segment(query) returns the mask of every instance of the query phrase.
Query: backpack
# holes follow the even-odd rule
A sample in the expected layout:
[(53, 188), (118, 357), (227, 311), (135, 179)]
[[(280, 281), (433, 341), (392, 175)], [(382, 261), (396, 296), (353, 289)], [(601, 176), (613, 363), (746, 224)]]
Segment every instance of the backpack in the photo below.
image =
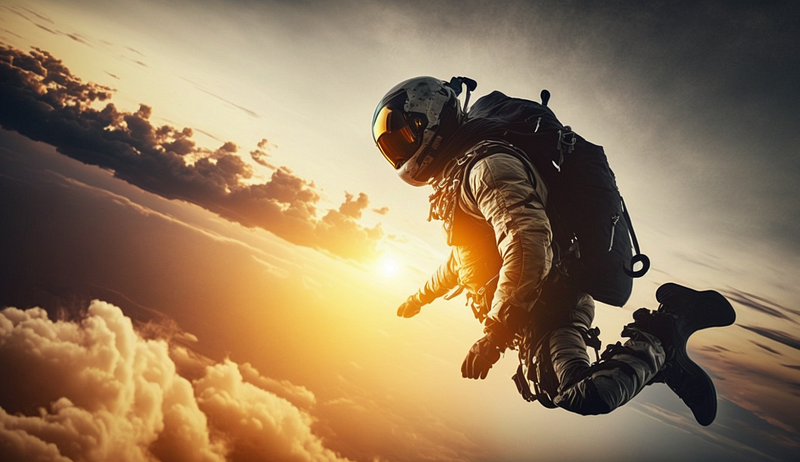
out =
[[(546, 105), (550, 93), (542, 92), (543, 104), (517, 98), (512, 98), (496, 91), (475, 102), (469, 113), (469, 120), (490, 119), (494, 123), (500, 123), (505, 130), (501, 135), (482, 143), (470, 150), (469, 159), (461, 161), (465, 166), (461, 178), (467, 178), (470, 169), (479, 159), (498, 152), (509, 153), (521, 158), (524, 165), (532, 164), (549, 189), (546, 211), (552, 226), (555, 254), (554, 265), (559, 272), (567, 276), (573, 286), (601, 302), (615, 306), (623, 306), (630, 297), (634, 278), (642, 277), (649, 268), (649, 259), (640, 252), (629, 215), (602, 147), (591, 143), (571, 131), (570, 127), (561, 125)], [(635, 272), (632, 267), (641, 262), (642, 267)]]

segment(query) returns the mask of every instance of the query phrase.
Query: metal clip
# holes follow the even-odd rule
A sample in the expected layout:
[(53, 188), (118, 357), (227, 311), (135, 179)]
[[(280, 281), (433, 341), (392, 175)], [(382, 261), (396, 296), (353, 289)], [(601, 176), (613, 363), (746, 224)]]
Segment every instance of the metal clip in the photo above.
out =
[(578, 238), (574, 233), (573, 236), (570, 241), (571, 243), (569, 250), (568, 248), (568, 253), (572, 253), (574, 252), (576, 258), (579, 259), (581, 258), (579, 240), (578, 242)]
[[(564, 154), (572, 153), (577, 142), (577, 139), (570, 126), (565, 126), (563, 129), (558, 131), (558, 136), (557, 149), (559, 153), (559, 157), (558, 162), (552, 161), (555, 168), (560, 172), (564, 161)], [(567, 139), (571, 134), (571, 137), (568, 141)]]
[(461, 181), (461, 179), (457, 178), (455, 178), (449, 187), (449, 189), (452, 193), (452, 191), (457, 191), (460, 185)]
[[(575, 134), (571, 129), (571, 127), (567, 125), (564, 128), (563, 134), (560, 130), (559, 133), (560, 136), (559, 141), (560, 151), (565, 148), (567, 155), (573, 151), (577, 141)], [(571, 136), (571, 140), (567, 141), (567, 136)]]

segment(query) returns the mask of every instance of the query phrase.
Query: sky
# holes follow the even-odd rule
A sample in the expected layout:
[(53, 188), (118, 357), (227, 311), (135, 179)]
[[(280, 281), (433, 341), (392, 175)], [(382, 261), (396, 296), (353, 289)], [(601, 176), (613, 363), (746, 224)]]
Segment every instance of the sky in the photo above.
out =
[[(788, 1), (719, 2), (375, 1), (0, 1), (0, 402), (0, 460), (153, 461), (351, 460), (356, 461), (682, 460), (793, 461), (800, 443), (800, 181), (800, 115), (800, 41), (795, 34), (800, 8)], [(427, 222), (429, 190), (403, 184), (373, 145), (370, 123), (376, 103), (397, 82), (419, 75), (473, 77), (479, 84), (472, 101), (494, 90), (534, 100), (545, 87), (558, 119), (592, 142), (604, 146), (652, 269), (635, 283), (630, 303), (621, 308), (599, 305), (596, 320), (604, 343), (614, 343), (636, 307), (655, 308), (654, 289), (668, 281), (722, 292), (738, 311), (735, 326), (699, 332), (689, 341), (689, 354), (713, 376), (719, 399), (718, 419), (708, 428), (697, 425), (688, 409), (663, 385), (648, 386), (636, 399), (608, 415), (584, 417), (522, 401), (510, 379), (518, 363), (510, 351), (482, 382), (460, 378), (461, 360), (482, 331), (461, 298), (433, 303), (414, 319), (398, 319), (394, 311), (448, 255), (440, 224)]]

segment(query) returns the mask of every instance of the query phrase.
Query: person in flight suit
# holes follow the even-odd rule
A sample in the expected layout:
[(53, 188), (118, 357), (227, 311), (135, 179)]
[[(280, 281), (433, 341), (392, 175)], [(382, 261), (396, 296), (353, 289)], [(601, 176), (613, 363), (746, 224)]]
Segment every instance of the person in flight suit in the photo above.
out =
[[(622, 332), (627, 341), (608, 346), (598, 361), (591, 363), (586, 346), (597, 340), (592, 325), (595, 313), (594, 298), (557, 268), (558, 252), (548, 211), (549, 189), (541, 174), (520, 149), (504, 140), (507, 129), (484, 118), (474, 118), (462, 108), (459, 98), (463, 82), (472, 90), (476, 82), (458, 77), (449, 82), (430, 77), (416, 77), (396, 85), (380, 100), (373, 117), (373, 136), (379, 150), (403, 181), (414, 186), (432, 185), (431, 217), (443, 220), (450, 248), (449, 257), (420, 289), (401, 305), (396, 314), (407, 319), (418, 314), (423, 306), (455, 290), (465, 290), (478, 319), (484, 324), (484, 335), (471, 346), (461, 366), (463, 378), (484, 379), (506, 349), (519, 349), (522, 366), (515, 379), (524, 398), (584, 415), (609, 413), (627, 402), (649, 384), (665, 383), (685, 402), (701, 425), (709, 425), (716, 416), (717, 401), (712, 379), (686, 355), (686, 341), (693, 332), (706, 327), (730, 325), (736, 316), (729, 302), (716, 291), (699, 292), (673, 283), (663, 284), (655, 295), (661, 305), (657, 310), (639, 309)], [(536, 132), (567, 131), (543, 100), (544, 104), (537, 104)]]

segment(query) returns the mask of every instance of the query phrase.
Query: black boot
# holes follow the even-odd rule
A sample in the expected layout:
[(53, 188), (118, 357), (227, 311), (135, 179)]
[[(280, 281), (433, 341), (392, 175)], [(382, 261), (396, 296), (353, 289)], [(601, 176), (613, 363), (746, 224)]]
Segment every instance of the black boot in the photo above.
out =
[(735, 312), (729, 302), (720, 294), (714, 291), (699, 292), (673, 283), (667, 283), (657, 289), (656, 298), (661, 304), (657, 311), (652, 311), (642, 308), (633, 313), (635, 322), (627, 325), (622, 335), (635, 336), (635, 328), (659, 338), (666, 353), (666, 363), (652, 382), (664, 382), (678, 395), (691, 410), (698, 423), (704, 426), (711, 424), (715, 418), (717, 409), (717, 401), (715, 389), (711, 379), (703, 369), (688, 357), (686, 350), (686, 344), (689, 337), (698, 330), (710, 327), (720, 327), (730, 325), (735, 321)]

